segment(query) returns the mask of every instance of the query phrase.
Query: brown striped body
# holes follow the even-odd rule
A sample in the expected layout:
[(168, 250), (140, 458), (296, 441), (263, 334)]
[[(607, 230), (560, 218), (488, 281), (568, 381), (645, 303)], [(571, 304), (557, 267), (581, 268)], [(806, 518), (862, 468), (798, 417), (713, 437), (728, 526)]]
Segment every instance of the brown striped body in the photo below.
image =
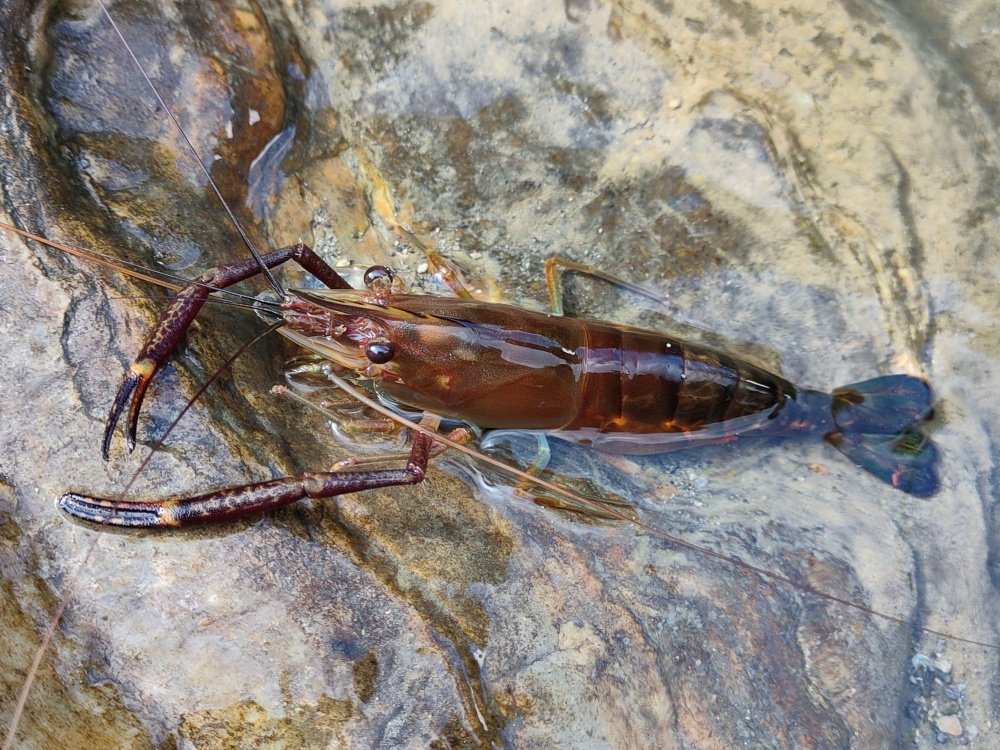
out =
[(648, 331), (577, 320), (584, 342), (580, 347), (583, 363), (577, 398), (578, 410), (574, 420), (560, 429), (594, 428), (604, 432), (635, 432), (639, 433), (688, 431), (773, 409), (796, 390), (782, 378), (720, 352)]
[[(356, 340), (380, 337), (393, 342), (396, 352), (389, 363), (369, 366), (363, 373), (378, 380), (380, 392), (401, 404), (485, 428), (547, 430), (567, 439), (599, 444), (606, 449), (637, 454), (675, 449), (688, 436), (699, 442), (723, 440), (747, 428), (759, 429), (767, 422), (788, 423), (772, 419), (799, 395), (795, 387), (785, 379), (723, 353), (654, 332), (576, 318), (561, 317), (505, 305), (419, 295), (393, 295), (389, 306), (366, 305), (351, 299), (359, 293), (327, 291), (299, 294), (310, 314), (286, 319), (286, 325), (300, 334), (295, 340), (336, 360), (338, 356), (323, 349), (333, 322), (348, 330), (339, 336), (339, 347), (357, 331)], [(317, 324), (319, 308), (331, 317)]]

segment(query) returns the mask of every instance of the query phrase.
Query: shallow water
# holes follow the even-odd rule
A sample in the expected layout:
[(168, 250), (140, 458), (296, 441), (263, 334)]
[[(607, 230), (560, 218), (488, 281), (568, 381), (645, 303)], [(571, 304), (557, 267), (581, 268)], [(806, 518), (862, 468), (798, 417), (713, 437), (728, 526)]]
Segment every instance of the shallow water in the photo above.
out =
[[(496, 298), (544, 305), (543, 260), (556, 254), (591, 263), (669, 295), (665, 312), (602, 284), (572, 281), (571, 309), (631, 324), (713, 332), (802, 385), (824, 389), (899, 370), (927, 376), (939, 395), (940, 493), (920, 502), (882, 485), (822, 445), (726, 446), (656, 459), (614, 461), (643, 492), (634, 499), (645, 521), (690, 540), (936, 629), (997, 642), (994, 403), (997, 216), (997, 39), (987, 3), (954, 9), (841, 6), (562, 2), (469, 4), (441, 2), (386, 5), (333, 3), (198, 13), (186, 7), (118, 14), (200, 147), (224, 157), (213, 167), (229, 199), (262, 215), (261, 233), (277, 246), (302, 238), (332, 256), (389, 264), (419, 284), (422, 256), (397, 245), (390, 226), (400, 222), (460, 264)], [(921, 636), (685, 551), (623, 525), (583, 523), (502, 495), (480, 496), (443, 471), (422, 487), (290, 509), (261, 521), (178, 535), (104, 535), (77, 585), (20, 737), (24, 747), (72, 744), (74, 733), (106, 732), (122, 745), (240, 746), (271, 736), (286, 747), (511, 744), (520, 747), (734, 747), (930, 747), (949, 712), (981, 747), (997, 745), (995, 652)], [(188, 271), (235, 257), (239, 250), (162, 116), (152, 113), (107, 25), (85, 5), (71, 21), (12, 3), (12, 14), (37, 24), (33, 47), (2, 31), (8, 88), (28, 95), (4, 104), (4, 124), (19, 140), (0, 143), (7, 213), (51, 236)], [(107, 469), (98, 453), (105, 408), (158, 303), (109, 299), (151, 291), (10, 242), (0, 331), (16, 356), (2, 371), (5, 619), (19, 638), (4, 673), (2, 709), (9, 710), (33, 645), (94, 534), (60, 517), (51, 500), (66, 488), (116, 492), (135, 465), (118, 452)], [(264, 396), (287, 352), (275, 343), (235, 371), (168, 443), (139, 492), (157, 496), (327, 465), (344, 454), (317, 420)], [(243, 316), (216, 311), (198, 329), (152, 395), (143, 440), (159, 434), (184, 394), (255, 326)], [(914, 653), (950, 661), (949, 681), (921, 694)], [(253, 187), (245, 187), (250, 162), (263, 152)]]

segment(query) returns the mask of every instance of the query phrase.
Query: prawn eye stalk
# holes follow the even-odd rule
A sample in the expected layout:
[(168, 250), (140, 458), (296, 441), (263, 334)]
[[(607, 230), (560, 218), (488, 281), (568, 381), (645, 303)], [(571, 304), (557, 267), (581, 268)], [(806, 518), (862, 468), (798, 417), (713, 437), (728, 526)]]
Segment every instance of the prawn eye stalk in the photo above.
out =
[(394, 278), (390, 270), (384, 266), (380, 265), (375, 265), (368, 268), (365, 273), (363, 278), (363, 282), (366, 287), (370, 289), (376, 285), (382, 286), (386, 289), (390, 289)]
[(395, 353), (395, 345), (390, 341), (383, 339), (379, 340), (374, 340), (366, 344), (365, 349), (365, 354), (370, 361), (375, 364), (386, 364), (392, 359)]

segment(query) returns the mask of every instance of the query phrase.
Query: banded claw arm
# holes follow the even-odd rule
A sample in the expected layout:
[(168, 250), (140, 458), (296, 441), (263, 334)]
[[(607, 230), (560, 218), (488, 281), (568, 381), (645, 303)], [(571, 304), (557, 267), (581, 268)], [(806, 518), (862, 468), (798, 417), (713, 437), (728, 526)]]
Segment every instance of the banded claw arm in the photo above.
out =
[[(116, 427), (127, 406), (129, 413), (125, 431), (129, 452), (134, 451), (139, 414), (144, 397), (152, 379), (163, 366), (211, 294), (262, 273), (261, 266), (253, 258), (211, 269), (200, 276), (178, 294), (150, 332), (141, 350), (125, 374), (109, 413), (102, 444), (102, 456), (108, 461), (112, 438)], [(299, 243), (265, 254), (261, 260), (266, 268), (273, 268), (287, 261), (296, 262), (328, 287), (338, 289), (351, 289), (350, 285), (306, 245)]]
[(172, 527), (226, 521), (279, 508), (306, 498), (327, 498), (349, 493), (392, 486), (416, 484), (423, 480), (434, 441), (433, 436), (418, 431), (414, 433), (413, 443), (405, 468), (393, 469), (306, 473), (298, 477), (288, 477), (252, 484), (234, 486), (187, 498), (154, 502), (144, 502), (121, 499), (107, 499), (67, 492), (57, 502), (62, 510), (81, 520), (109, 526), (137, 528)]

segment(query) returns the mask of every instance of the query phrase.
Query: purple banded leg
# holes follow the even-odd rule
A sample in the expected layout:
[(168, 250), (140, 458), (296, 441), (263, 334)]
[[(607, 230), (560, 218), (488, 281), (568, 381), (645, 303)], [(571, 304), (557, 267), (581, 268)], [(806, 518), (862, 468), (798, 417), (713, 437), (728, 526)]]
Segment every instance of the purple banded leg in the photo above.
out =
[(434, 439), (424, 433), (416, 432), (406, 467), (402, 469), (368, 470), (336, 472), (308, 473), (296, 478), (283, 478), (255, 484), (231, 487), (188, 498), (155, 502), (142, 502), (96, 498), (73, 493), (64, 494), (58, 502), (61, 509), (78, 519), (105, 525), (136, 528), (169, 527), (224, 521), (273, 510), (306, 498), (327, 498), (349, 493), (392, 486), (416, 484), (423, 480)]
[[(126, 373), (120, 386), (107, 421), (102, 447), (103, 458), (107, 460), (114, 430), (125, 407), (131, 401), (126, 431), (127, 443), (130, 451), (134, 450), (139, 413), (144, 396), (153, 377), (164, 364), (212, 292), (248, 279), (261, 273), (261, 267), (253, 258), (212, 269), (204, 273), (178, 294), (150, 332), (143, 347)], [(261, 261), (269, 269), (288, 261), (296, 262), (328, 287), (336, 289), (351, 289), (350, 285), (306, 245), (300, 243), (263, 255)]]

